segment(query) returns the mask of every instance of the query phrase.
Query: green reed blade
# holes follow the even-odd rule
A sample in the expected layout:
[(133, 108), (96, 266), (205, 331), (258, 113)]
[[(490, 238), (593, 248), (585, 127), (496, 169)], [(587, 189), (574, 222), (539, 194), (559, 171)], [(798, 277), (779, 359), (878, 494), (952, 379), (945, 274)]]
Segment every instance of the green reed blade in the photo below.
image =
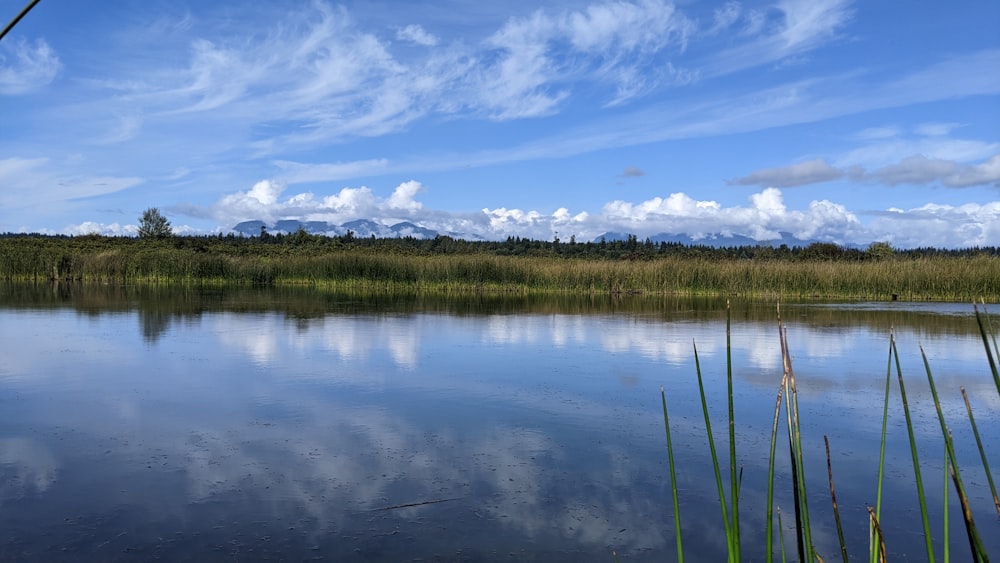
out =
[[(775, 459), (778, 427), (783, 395), (783, 389), (785, 382), (785, 376), (783, 376), (781, 384), (778, 389), (772, 426), (768, 470), (767, 508), (766, 525), (766, 538), (765, 543), (766, 547), (765, 558), (765, 562), (770, 563), (773, 561), (773, 505), (774, 479)], [(782, 544), (782, 558), (784, 561), (784, 547)], [(779, 510), (779, 526), (780, 524), (780, 508)]]
[(964, 387), (960, 387), (961, 391), (967, 410), (970, 422), (981, 458), (998, 516), (1000, 516), (1000, 502), (988, 463), (987, 457), (983, 446), (982, 441), (975, 422), (971, 405)]
[(786, 411), (786, 425), (788, 440), (790, 466), (793, 489), (793, 503), (795, 518), (797, 552), (799, 557), (799, 561), (807, 561), (805, 554), (805, 546), (803, 541), (801, 512), (800, 493), (797, 464), (794, 447), (792, 415), (793, 407), (789, 399), (790, 391), (788, 368), (785, 359), (786, 351), (784, 347), (784, 342), (782, 338), (782, 354), (784, 366), (783, 382), (784, 388)]
[[(963, 506), (967, 506), (968, 502), (964, 486), (961, 477), (960, 469), (955, 452), (951, 432), (947, 427), (926, 354), (921, 345), (920, 350), (928, 380), (931, 393), (944, 439), (947, 453), (959, 499)], [(986, 558), (986, 553), (970, 510), (964, 512), (967, 531), (972, 549), (973, 557), (979, 560)]]
[(781, 563), (786, 563), (786, 553), (784, 540), (783, 533), (783, 527), (781, 521), (781, 511), (779, 506), (777, 512), (778, 525), (779, 535), (779, 540), (781, 559)]
[(848, 557), (838, 505), (835, 492), (833, 477), (829, 442), (828, 437), (824, 434), (824, 440), (826, 451), (826, 456), (831, 497), (834, 514), (842, 556), (844, 563), (848, 563)]
[(944, 449), (944, 470), (943, 513), (943, 563), (950, 563), (950, 550), (949, 503), (949, 474), (951, 466), (948, 457), (947, 446)]
[[(884, 470), (888, 412), (891, 383), (892, 349), (890, 344), (887, 365), (884, 396), (882, 426), (881, 433), (879, 462), (874, 520), (870, 519), (869, 524), (869, 563), (876, 563), (877, 555), (875, 531), (873, 524), (881, 517), (881, 504)], [(891, 329), (889, 334), (892, 335)]]
[[(974, 303), (974, 309), (981, 336), (984, 343), (986, 353), (998, 394), (1000, 394), (1000, 372), (998, 369), (995, 356), (1000, 356), (1000, 350), (997, 349), (997, 341), (991, 325), (989, 317), (986, 313), (985, 303), (983, 306), (983, 313), (981, 314), (978, 305)], [(992, 338), (993, 348), (991, 351), (990, 344)]]
[(733, 535), (728, 513), (725, 493), (722, 480), (720, 467), (714, 440), (704, 387), (703, 380), (697, 348), (693, 341), (696, 370), (700, 396), (712, 461), (718, 492), (729, 556), (729, 561), (733, 562), (737, 561), (734, 557)]
[(1000, 357), (1000, 348), (998, 345), (996, 337), (996, 333), (993, 329), (990, 317), (986, 307), (985, 301), (981, 297), (980, 302), (983, 309), (983, 316), (987, 331), (993, 343), (993, 351), (994, 357)]
[(664, 387), (661, 385), (661, 397), (666, 435), (669, 467), (674, 515), (675, 530), (677, 549), (678, 563), (683, 563), (684, 560), (682, 542), (681, 524), (678, 489), (677, 484), (670, 428), (666, 401)]
[(804, 561), (810, 561), (816, 558), (812, 542), (808, 508), (804, 463), (804, 457), (801, 439), (801, 428), (799, 420), (796, 383), (787, 338), (787, 330), (781, 330), (781, 344), (784, 370), (788, 377), (785, 390), (786, 398), (786, 412), (788, 412), (790, 449), (792, 461), (794, 489), (797, 495), (796, 504), (796, 511), (798, 530), (798, 535), (800, 539), (800, 558)]
[(925, 495), (921, 475), (916, 443), (912, 421), (906, 396), (905, 387), (898, 352), (893, 335), (890, 335), (890, 343), (893, 356), (895, 361), (899, 386), (909, 440), (917, 490), (928, 560), (931, 563), (935, 561), (932, 539)]
[(730, 473), (730, 492), (732, 504), (731, 515), (732, 520), (731, 533), (731, 545), (735, 550), (733, 557), (736, 561), (740, 561), (739, 497), (738, 493), (739, 487), (736, 465), (736, 448), (732, 366), (731, 323), (731, 307), (728, 299), (726, 306), (726, 341), (727, 375), (728, 409)]

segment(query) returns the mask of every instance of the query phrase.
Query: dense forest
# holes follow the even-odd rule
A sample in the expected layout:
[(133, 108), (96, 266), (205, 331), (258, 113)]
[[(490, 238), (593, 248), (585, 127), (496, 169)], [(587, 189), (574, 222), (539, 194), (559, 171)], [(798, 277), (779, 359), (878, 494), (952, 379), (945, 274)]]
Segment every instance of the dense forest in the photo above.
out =
[(292, 234), (262, 232), (260, 236), (242, 236), (234, 233), (198, 236), (142, 237), (110, 237), (98, 235), (71, 236), (12, 233), (0, 233), (0, 239), (28, 239), (33, 247), (47, 240), (68, 249), (126, 248), (135, 249), (152, 245), (159, 247), (167, 244), (177, 249), (240, 255), (257, 251), (272, 255), (277, 247), (297, 252), (325, 252), (347, 249), (373, 249), (408, 254), (490, 254), (500, 256), (537, 256), (621, 260), (649, 259), (668, 256), (712, 258), (722, 260), (734, 259), (863, 261), (880, 260), (891, 257), (914, 259), (932, 257), (1000, 256), (1000, 246), (991, 246), (950, 249), (931, 247), (898, 249), (885, 242), (874, 242), (864, 249), (819, 242), (801, 246), (742, 245), (732, 246), (688, 245), (671, 242), (655, 242), (632, 235), (625, 240), (608, 240), (577, 242), (573, 236), (567, 242), (556, 238), (550, 241), (513, 237), (497, 241), (459, 239), (441, 235), (425, 239), (410, 237), (388, 238), (358, 238), (351, 232), (338, 236), (316, 235), (301, 230)]

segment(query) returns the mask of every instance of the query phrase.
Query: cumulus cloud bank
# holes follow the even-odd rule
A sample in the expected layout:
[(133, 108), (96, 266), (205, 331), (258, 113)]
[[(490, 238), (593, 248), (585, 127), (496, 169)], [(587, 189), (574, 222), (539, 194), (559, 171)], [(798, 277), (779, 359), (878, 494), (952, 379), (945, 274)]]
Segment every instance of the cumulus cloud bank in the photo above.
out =
[[(552, 212), (501, 207), (461, 213), (428, 209), (418, 198), (426, 189), (419, 181), (411, 180), (398, 184), (386, 198), (367, 186), (345, 187), (327, 196), (304, 191), (288, 195), (285, 183), (262, 179), (249, 189), (224, 196), (201, 214), (214, 218), (223, 232), (243, 221), (262, 220), (270, 224), (285, 219), (327, 222), (336, 225), (363, 218), (389, 226), (406, 220), (444, 234), (473, 239), (499, 240), (512, 235), (550, 241), (555, 235), (566, 241), (571, 236), (582, 242), (595, 239), (608, 232), (629, 233), (644, 237), (663, 233), (686, 234), (694, 238), (741, 235), (763, 242), (780, 238), (784, 232), (800, 239), (866, 246), (873, 241), (887, 241), (898, 247), (934, 246), (939, 247), (987, 246), (1000, 240), (1000, 202), (954, 206), (930, 204), (909, 210), (891, 209), (864, 217), (831, 200), (813, 200), (803, 209), (789, 209), (779, 188), (770, 187), (749, 196), (746, 205), (724, 206), (713, 200), (700, 200), (681, 192), (636, 202), (621, 200), (608, 201), (597, 212), (561, 207)], [(131, 227), (86, 225), (88, 233), (112, 230), (116, 234), (129, 233)]]

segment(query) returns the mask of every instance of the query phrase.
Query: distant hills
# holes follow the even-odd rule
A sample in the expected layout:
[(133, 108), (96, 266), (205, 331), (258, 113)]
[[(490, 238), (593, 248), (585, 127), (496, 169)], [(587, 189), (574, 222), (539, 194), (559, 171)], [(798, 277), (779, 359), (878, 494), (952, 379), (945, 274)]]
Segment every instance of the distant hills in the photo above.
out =
[[(301, 229), (308, 233), (330, 236), (344, 236), (350, 231), (355, 236), (361, 238), (394, 238), (411, 237), (419, 239), (432, 239), (440, 235), (467, 240), (484, 240), (482, 236), (450, 232), (444, 233), (406, 221), (388, 225), (366, 219), (361, 219), (338, 224), (321, 221), (303, 221), (287, 219), (270, 224), (260, 220), (244, 221), (231, 228), (234, 232), (247, 236), (260, 236), (262, 226), (268, 234), (292, 234)], [(804, 247), (814, 243), (825, 241), (799, 239), (786, 232), (781, 232), (779, 238), (765, 241), (759, 241), (746, 235), (717, 233), (696, 237), (681, 233), (661, 233), (648, 237), (652, 242), (658, 244), (662, 242), (681, 244), (687, 246), (699, 245), (715, 247), (756, 246), (770, 246), (777, 247), (783, 244), (789, 247)], [(630, 234), (618, 232), (607, 232), (595, 238), (592, 242), (628, 240)], [(637, 237), (639, 242), (645, 242), (646, 237)]]
[[(369, 220), (363, 219), (347, 222), (339, 225), (321, 221), (280, 220), (272, 225), (268, 225), (263, 221), (257, 220), (241, 222), (232, 228), (234, 232), (249, 236), (260, 235), (263, 226), (268, 234), (276, 234), (280, 233), (291, 234), (301, 229), (310, 234), (318, 234), (330, 236), (340, 236), (345, 235), (350, 231), (357, 237), (368, 238), (372, 236), (379, 238), (399, 238), (409, 236), (420, 239), (428, 239), (437, 237), (441, 233), (409, 222), (402, 222), (391, 225), (386, 225)], [(457, 237), (461, 236), (454, 233), (445, 233), (449, 236)], [(482, 237), (472, 237), (476, 241)]]
[[(695, 238), (689, 235), (680, 233), (661, 233), (648, 237), (652, 242), (658, 244), (662, 242), (677, 243), (687, 246), (699, 245), (713, 247), (764, 246), (778, 247), (784, 245), (791, 247), (804, 247), (814, 243), (826, 241), (800, 239), (787, 232), (779, 232), (779, 238), (762, 241), (744, 235), (715, 233)], [(629, 234), (617, 232), (607, 232), (595, 238), (595, 242), (602, 240), (609, 241), (628, 240)], [(644, 242), (647, 237), (638, 237), (638, 242)], [(852, 247), (856, 245), (843, 244), (839, 246)]]

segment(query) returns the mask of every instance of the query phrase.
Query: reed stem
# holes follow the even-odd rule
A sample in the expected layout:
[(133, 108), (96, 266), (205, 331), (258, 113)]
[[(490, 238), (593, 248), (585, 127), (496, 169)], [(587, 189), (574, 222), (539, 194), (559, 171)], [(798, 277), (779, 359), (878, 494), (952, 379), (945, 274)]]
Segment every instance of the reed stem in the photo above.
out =
[(973, 414), (971, 405), (964, 387), (961, 387), (961, 393), (963, 397), (971, 425), (980, 455), (998, 516), (1000, 516), (1000, 502), (988, 463), (987, 457), (982, 442)]
[(909, 440), (921, 515), (928, 562), (934, 563), (935, 559), (931, 531), (927, 509), (926, 496), (924, 491), (912, 420), (906, 395), (898, 352), (893, 334), (890, 338), (890, 343), (897, 370), (897, 375), (904, 412), (905, 419)]
[(839, 509), (836, 497), (834, 485), (832, 468), (828, 436), (824, 435), (824, 440), (826, 451), (826, 456), (829, 480), (829, 484), (833, 509), (841, 552), (844, 563), (848, 563), (848, 556)]
[(684, 559), (682, 540), (682, 530), (680, 514), (678, 489), (677, 484), (670, 428), (664, 387), (661, 385), (661, 396), (668, 452), (668, 461), (671, 483), (675, 528), (675, 533), (677, 548), (677, 559), (678, 563), (683, 563)]
[(736, 448), (732, 360), (731, 327), (731, 307), (728, 299), (726, 305), (726, 341), (727, 375), (728, 409), (730, 473), (730, 493), (732, 502), (731, 517), (732, 521), (731, 530), (732, 535), (731, 545), (735, 553), (733, 557), (735, 561), (741, 561), (740, 548), (739, 505), (739, 485), (736, 464)]
[[(955, 453), (952, 435), (946, 424), (929, 363), (922, 346), (920, 350), (937, 416), (939, 421), (955, 485), (959, 499), (963, 506), (968, 506), (968, 501), (957, 458)], [(964, 511), (966, 527), (975, 560), (980, 561), (988, 558), (977, 529), (971, 511)]]
[(714, 440), (704, 387), (702, 373), (696, 344), (693, 342), (694, 353), (699, 390), (706, 429), (712, 460), (722, 515), (728, 550), (728, 560), (732, 563), (736, 562), (732, 528), (728, 514), (726, 498), (721, 475), (720, 466)]
[[(877, 484), (876, 500), (874, 518), (869, 520), (869, 563), (876, 563), (878, 553), (875, 532), (875, 524), (881, 516), (881, 505), (884, 475), (885, 456), (889, 401), (891, 386), (892, 348), (890, 344), (888, 356), (884, 394), (882, 423), (880, 443), (880, 449)], [(892, 330), (890, 330), (890, 340), (892, 335)]]
[[(782, 402), (785, 380), (784, 375), (778, 389), (772, 425), (768, 470), (767, 508), (766, 525), (766, 538), (765, 542), (766, 546), (765, 559), (766, 563), (772, 563), (773, 559), (773, 507), (774, 479), (777, 437), (779, 420)], [(784, 547), (782, 543), (781, 549), (782, 553), (782, 558), (784, 561)], [(780, 508), (779, 510), (779, 528), (780, 526)]]

